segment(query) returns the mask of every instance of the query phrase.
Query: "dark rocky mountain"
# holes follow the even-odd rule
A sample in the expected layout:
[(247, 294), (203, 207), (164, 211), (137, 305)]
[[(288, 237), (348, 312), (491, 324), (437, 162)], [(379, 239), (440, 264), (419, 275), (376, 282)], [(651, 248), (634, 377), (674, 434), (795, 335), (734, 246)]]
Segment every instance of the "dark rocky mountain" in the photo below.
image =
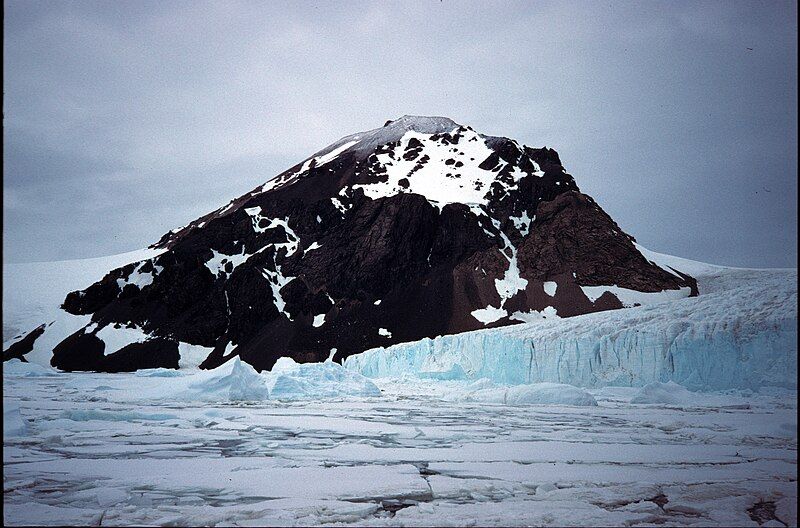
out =
[[(153, 247), (163, 251), (158, 256), (110, 271), (101, 281), (66, 296), (62, 309), (77, 315), (91, 315), (92, 323), (55, 346), (52, 364), (60, 369), (115, 371), (160, 366), (177, 368), (181, 342), (208, 348), (202, 367), (215, 367), (236, 354), (258, 369), (269, 369), (280, 356), (290, 356), (298, 361), (321, 361), (335, 351), (336, 360), (370, 348), (429, 337), (515, 323), (543, 316), (569, 316), (624, 307), (669, 289), (697, 295), (695, 279), (649, 262), (637, 249), (633, 241), (589, 196), (583, 195), (553, 149), (525, 147), (508, 138), (485, 136), (445, 118), (405, 116), (374, 130), (345, 137), (249, 193), (163, 237)], [(102, 340), (99, 331), (117, 327), (135, 328), (151, 337), (119, 348), (119, 340)]]

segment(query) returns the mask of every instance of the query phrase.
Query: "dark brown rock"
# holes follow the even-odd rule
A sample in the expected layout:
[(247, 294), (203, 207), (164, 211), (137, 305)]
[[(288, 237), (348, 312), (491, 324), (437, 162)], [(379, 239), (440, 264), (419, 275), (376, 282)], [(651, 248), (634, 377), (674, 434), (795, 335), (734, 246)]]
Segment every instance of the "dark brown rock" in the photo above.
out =
[[(215, 348), (201, 366), (211, 369), (235, 354), (259, 369), (269, 369), (281, 355), (304, 361), (324, 360), (335, 347), (337, 360), (369, 348), (427, 337), (515, 323), (510, 314), (553, 307), (562, 317), (623, 306), (610, 292), (591, 302), (580, 286), (615, 285), (648, 293), (689, 286), (696, 295), (696, 283), (690, 276), (677, 276), (645, 260), (632, 241), (590, 197), (582, 194), (553, 149), (524, 147), (504, 137), (476, 137), (470, 129), (441, 118), (403, 118), (374, 131), (341, 140), (325, 151), (356, 142), (333, 159), (300, 163), (277, 177), (271, 189), (257, 189), (167, 235), (154, 245), (167, 251), (151, 261), (121, 267), (83, 291), (68, 294), (63, 308), (73, 314), (89, 314), (101, 326), (114, 323), (135, 324), (154, 338), (104, 357), (101, 340), (82, 330), (63, 341), (54, 352), (53, 365), (69, 370), (129, 370), (147, 365), (177, 368), (177, 341)], [(411, 179), (428, 172), (433, 159), (445, 159), (440, 176), (458, 185), (474, 170), (491, 171), (493, 181), (474, 187), (485, 194), (481, 206), (460, 203), (438, 204), (412, 191)], [(516, 247), (517, 264), (527, 286), (504, 301), (495, 281), (504, 277), (513, 252), (508, 243)], [(390, 183), (390, 164), (407, 163), (410, 169), (387, 197), (370, 198), (358, 185)], [(502, 304), (508, 315), (486, 325), (471, 315), (474, 310)], [(483, 140), (491, 152), (482, 160), (459, 155), (459, 147)], [(214, 253), (232, 256), (216, 274), (208, 267)], [(151, 284), (118, 286), (136, 274), (152, 274)], [(401, 138), (408, 129), (432, 135), (424, 142), (412, 138), (403, 148)], [(545, 280), (558, 283), (554, 297), (544, 292)], [(524, 215), (533, 220), (527, 229), (518, 226)], [(236, 255), (250, 256), (234, 268)]]

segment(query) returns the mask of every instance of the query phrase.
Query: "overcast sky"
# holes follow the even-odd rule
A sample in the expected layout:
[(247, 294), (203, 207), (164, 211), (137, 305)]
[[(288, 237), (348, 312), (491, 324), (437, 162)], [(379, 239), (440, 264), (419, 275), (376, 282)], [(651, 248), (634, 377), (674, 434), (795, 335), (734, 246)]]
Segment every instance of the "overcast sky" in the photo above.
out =
[(226, 203), (344, 135), (376, 127), (403, 114), (444, 115), (486, 134), (510, 136), (527, 145), (554, 147), (579, 186), (645, 247), (699, 260), (738, 266), (795, 266), (797, 254), (797, 2), (469, 2), (461, 1), (214, 2), (144, 1), (63, 2), (26, 0), (5, 2), (4, 83), (4, 258), (8, 261), (71, 259), (117, 253), (144, 247), (168, 231)]

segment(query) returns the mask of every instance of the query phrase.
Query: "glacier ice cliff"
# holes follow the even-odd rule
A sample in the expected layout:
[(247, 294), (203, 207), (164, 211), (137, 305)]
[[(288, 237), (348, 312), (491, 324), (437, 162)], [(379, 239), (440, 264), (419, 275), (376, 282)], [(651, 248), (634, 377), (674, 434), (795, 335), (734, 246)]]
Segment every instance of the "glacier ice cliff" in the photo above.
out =
[(755, 270), (727, 268), (704, 265), (688, 272), (696, 272), (701, 291), (699, 296), (632, 308), (590, 314), (563, 319), (549, 319), (508, 327), (474, 331), (369, 350), (346, 359), (344, 365), (369, 377), (389, 377), (412, 373), (419, 377), (443, 379), (487, 379), (509, 385), (544, 382), (565, 383), (582, 387), (623, 386), (643, 386), (649, 383), (673, 381), (694, 390), (754, 389), (769, 386), (797, 388), (797, 269)]

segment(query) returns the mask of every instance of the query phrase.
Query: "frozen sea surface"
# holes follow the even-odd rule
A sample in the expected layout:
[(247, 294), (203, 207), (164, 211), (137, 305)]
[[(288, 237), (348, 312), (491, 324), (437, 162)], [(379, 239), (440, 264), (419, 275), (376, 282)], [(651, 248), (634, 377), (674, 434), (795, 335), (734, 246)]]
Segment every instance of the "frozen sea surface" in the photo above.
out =
[[(182, 378), (200, 375), (192, 372), (121, 374), (32, 374), (18, 366), (4, 370), (4, 520), (5, 524), (184, 525), (626, 525), (773, 526), (796, 525), (797, 469), (796, 391), (779, 389), (695, 394), (693, 399), (671, 385), (647, 389), (625, 388), (588, 389), (597, 406), (572, 398), (573, 405), (529, 403), (538, 399), (508, 399), (512, 387), (497, 386), (488, 380), (462, 381), (423, 380), (412, 377), (374, 380), (381, 395), (292, 401), (196, 401), (172, 399), (164, 390), (164, 384), (186, 385)], [(674, 403), (631, 404), (636, 396)], [(681, 396), (676, 398), (653, 397), (663, 393)]]

